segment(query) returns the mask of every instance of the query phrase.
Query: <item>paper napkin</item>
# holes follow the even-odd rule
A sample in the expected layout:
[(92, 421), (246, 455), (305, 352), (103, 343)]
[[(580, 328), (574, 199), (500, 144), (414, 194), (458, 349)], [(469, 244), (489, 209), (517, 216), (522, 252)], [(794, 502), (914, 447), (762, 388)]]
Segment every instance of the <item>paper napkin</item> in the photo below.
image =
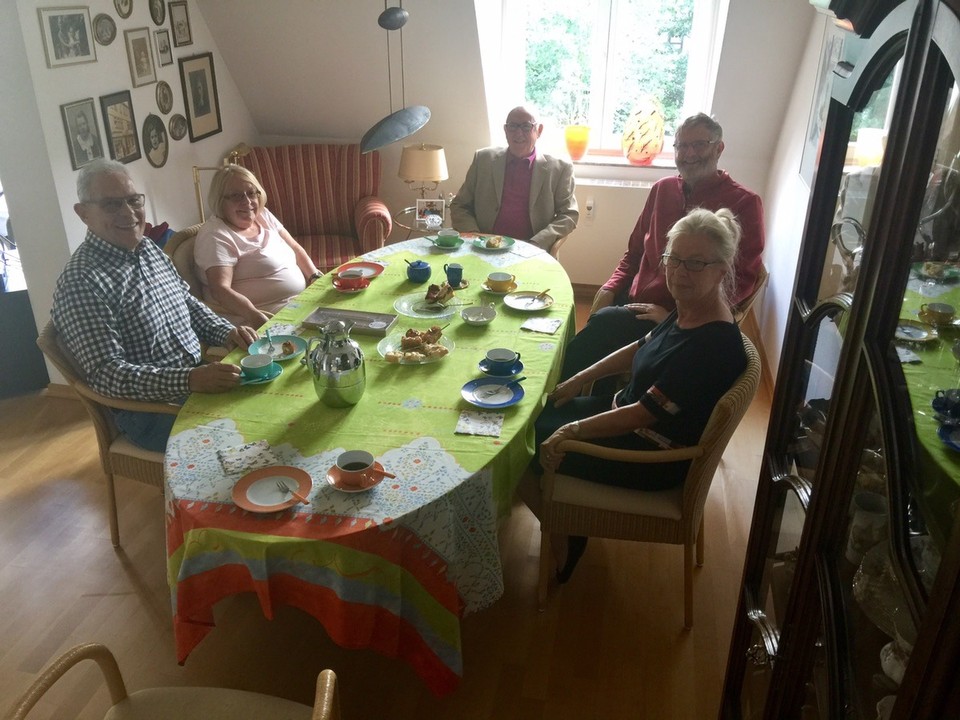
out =
[(268, 466), (281, 464), (270, 448), (268, 441), (260, 440), (238, 446), (230, 447), (217, 450), (217, 456), (226, 474), (231, 474), (244, 472)]
[(548, 334), (554, 334), (562, 323), (562, 319), (548, 318), (530, 318), (521, 325), (521, 329), (536, 332)]
[(922, 362), (921, 357), (913, 351), (907, 348), (900, 346), (896, 346), (896, 350), (901, 363), (918, 363)]
[(504, 417), (501, 413), (465, 410), (461, 412), (455, 432), (459, 434), (466, 434), (499, 437), (501, 433)]
[(270, 329), (272, 335), (297, 335), (297, 326), (292, 324), (284, 324), (278, 323), (278, 324), (271, 326)]

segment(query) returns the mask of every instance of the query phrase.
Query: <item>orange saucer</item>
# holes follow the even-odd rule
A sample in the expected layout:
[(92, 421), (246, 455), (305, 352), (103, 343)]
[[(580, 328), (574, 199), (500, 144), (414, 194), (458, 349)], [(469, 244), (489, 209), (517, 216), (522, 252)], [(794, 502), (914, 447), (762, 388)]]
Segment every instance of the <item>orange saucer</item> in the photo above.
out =
[[(345, 492), (352, 493), (363, 492), (372, 488), (381, 483), (385, 476), (378, 473), (373, 477), (365, 476), (363, 485), (359, 486), (347, 485), (343, 483), (340, 469), (335, 465), (328, 470), (326, 477), (328, 483), (336, 489)], [(375, 461), (372, 467), (377, 470), (381, 471), (385, 470), (379, 462)]]

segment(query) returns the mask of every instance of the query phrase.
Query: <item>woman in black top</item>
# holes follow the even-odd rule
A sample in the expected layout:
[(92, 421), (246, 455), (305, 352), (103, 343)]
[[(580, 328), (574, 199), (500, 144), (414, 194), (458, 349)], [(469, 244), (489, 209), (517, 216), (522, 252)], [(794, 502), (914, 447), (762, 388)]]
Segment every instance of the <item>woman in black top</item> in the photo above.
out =
[[(661, 264), (666, 274), (667, 286), (676, 301), (676, 311), (641, 340), (628, 345), (557, 385), (536, 424), (539, 464), (594, 482), (648, 490), (668, 489), (682, 483), (690, 461), (649, 465), (639, 465), (557, 452), (556, 445), (563, 439), (587, 440), (610, 447), (645, 450), (696, 445), (716, 403), (747, 367), (740, 333), (729, 307), (728, 292), (734, 285), (734, 263), (741, 232), (731, 211), (695, 209), (671, 227)], [(596, 379), (628, 372), (632, 375), (627, 386), (613, 397), (581, 396), (582, 387)], [(558, 542), (554, 546), (560, 549), (558, 580), (565, 583), (586, 546), (586, 538), (570, 538), (570, 543)]]

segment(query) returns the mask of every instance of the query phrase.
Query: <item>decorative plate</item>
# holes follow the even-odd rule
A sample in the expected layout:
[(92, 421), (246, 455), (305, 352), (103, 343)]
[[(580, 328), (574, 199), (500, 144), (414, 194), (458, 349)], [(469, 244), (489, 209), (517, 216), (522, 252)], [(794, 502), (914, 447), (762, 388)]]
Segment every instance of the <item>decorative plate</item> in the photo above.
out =
[(554, 302), (553, 298), (547, 294), (542, 296), (537, 291), (521, 291), (508, 293), (504, 297), (504, 303), (508, 306), (514, 309), (527, 312), (537, 312), (549, 308)]
[(512, 238), (504, 236), (499, 236), (501, 240), (501, 244), (495, 247), (489, 247), (487, 244), (487, 236), (480, 235), (472, 240), (472, 244), (475, 249), (490, 252), (498, 252), (508, 250), (513, 247), (516, 241)]
[(457, 311), (460, 303), (452, 303), (448, 305), (428, 305), (423, 291), (402, 296), (395, 301), (394, 308), (400, 315), (421, 319), (444, 319), (452, 317)]
[(296, 492), (307, 498), (312, 488), (312, 481), (310, 475), (302, 469), (290, 466), (272, 466), (257, 469), (244, 475), (233, 488), (232, 497), (237, 506), (252, 512), (263, 513), (277, 512), (294, 506), (299, 502), (292, 494), (281, 491), (276, 484), (278, 480), (286, 481), (293, 480), (296, 484)]
[(938, 336), (937, 330), (932, 326), (917, 321), (906, 319), (899, 319), (895, 333), (895, 339), (899, 341), (921, 343), (936, 340)]
[[(303, 353), (307, 347), (307, 342), (305, 339), (295, 335), (271, 335), (274, 348), (273, 352), (268, 351), (270, 344), (266, 338), (261, 338), (250, 345), (248, 350), (249, 354), (270, 354), (275, 361), (286, 361), (297, 357)], [(285, 353), (282, 346), (285, 341), (294, 344), (294, 352)]]
[(504, 379), (498, 379), (487, 377), (470, 381), (462, 387), (461, 396), (469, 403), (478, 407), (492, 409), (504, 408), (514, 405), (524, 397), (524, 391), (521, 385), (517, 382)]
[[(377, 350), (385, 360), (388, 352), (402, 352), (401, 345), (402, 333), (396, 333), (381, 339), (377, 346)], [(429, 364), (443, 359), (447, 355), (443, 355), (438, 357), (425, 357), (421, 360), (400, 360), (397, 364), (406, 365)], [(449, 337), (442, 335), (439, 339), (439, 344), (447, 349), (447, 354), (452, 353), (455, 348), (455, 344)]]
[(384, 264), (371, 261), (357, 261), (343, 264), (330, 273), (335, 276), (343, 271), (356, 269), (360, 271), (361, 276), (371, 279), (377, 277), (385, 270)]
[[(352, 486), (342, 484), (340, 468), (335, 465), (328, 470), (326, 475), (326, 479), (329, 485), (338, 490), (343, 492), (352, 493), (364, 492), (380, 484), (385, 476), (381, 474), (377, 474), (375, 478), (369, 481), (361, 487)], [(375, 461), (372, 467), (377, 470), (381, 471), (385, 470), (379, 462)]]

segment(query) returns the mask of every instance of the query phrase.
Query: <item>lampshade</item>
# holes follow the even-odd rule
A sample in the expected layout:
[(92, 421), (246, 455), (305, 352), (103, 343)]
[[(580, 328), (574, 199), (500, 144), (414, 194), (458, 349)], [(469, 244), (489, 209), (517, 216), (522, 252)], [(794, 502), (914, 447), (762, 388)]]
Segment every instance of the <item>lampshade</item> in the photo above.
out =
[(418, 145), (408, 145), (403, 148), (398, 173), (399, 177), (408, 183), (419, 182), (429, 182), (438, 183), (449, 178), (443, 146), (420, 144)]

